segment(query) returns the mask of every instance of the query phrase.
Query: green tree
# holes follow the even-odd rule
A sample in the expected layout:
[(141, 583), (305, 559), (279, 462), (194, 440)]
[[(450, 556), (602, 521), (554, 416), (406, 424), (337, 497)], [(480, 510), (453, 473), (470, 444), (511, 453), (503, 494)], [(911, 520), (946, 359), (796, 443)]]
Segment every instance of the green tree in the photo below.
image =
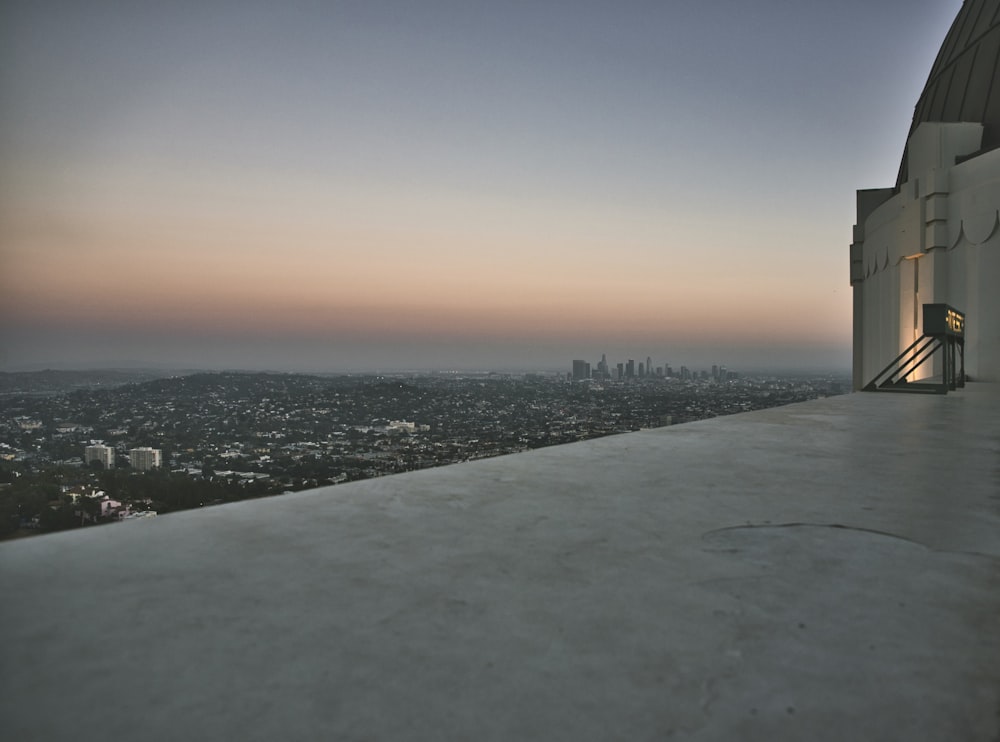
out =
[(79, 527), (80, 520), (77, 514), (78, 510), (71, 502), (63, 502), (56, 505), (50, 505), (43, 508), (40, 517), (40, 529), (45, 532), (52, 532)]

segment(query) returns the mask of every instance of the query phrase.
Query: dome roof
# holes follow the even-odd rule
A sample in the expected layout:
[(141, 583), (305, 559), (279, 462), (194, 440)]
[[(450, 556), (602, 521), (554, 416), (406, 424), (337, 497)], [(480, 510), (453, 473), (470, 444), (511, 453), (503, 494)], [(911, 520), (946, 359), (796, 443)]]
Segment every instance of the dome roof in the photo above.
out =
[[(965, 0), (942, 45), (923, 91), (917, 102), (908, 140), (919, 124), (926, 122), (963, 122), (984, 124), (983, 150), (1000, 146), (1000, 0)], [(905, 151), (897, 185), (907, 180), (907, 157)]]

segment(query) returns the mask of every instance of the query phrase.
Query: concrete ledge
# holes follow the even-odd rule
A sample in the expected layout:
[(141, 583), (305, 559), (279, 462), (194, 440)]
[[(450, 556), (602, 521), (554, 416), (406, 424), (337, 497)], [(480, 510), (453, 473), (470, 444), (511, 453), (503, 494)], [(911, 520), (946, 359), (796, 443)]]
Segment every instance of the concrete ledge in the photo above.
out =
[(1000, 395), (995, 385), (973, 384), (948, 397), (858, 394), (284, 496), (0, 545), (0, 668), (4, 735), (17, 740), (400, 739), (997, 740), (1000, 729)]

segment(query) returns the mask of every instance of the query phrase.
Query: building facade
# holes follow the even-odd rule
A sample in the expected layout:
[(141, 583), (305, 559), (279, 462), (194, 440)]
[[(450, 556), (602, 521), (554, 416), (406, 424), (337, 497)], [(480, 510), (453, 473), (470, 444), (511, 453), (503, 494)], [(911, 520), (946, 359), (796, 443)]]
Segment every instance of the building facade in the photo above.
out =
[(129, 457), (131, 468), (139, 470), (148, 470), (162, 466), (162, 450), (148, 447), (140, 447), (129, 450)]
[[(970, 379), (1000, 381), (1000, 239), (1000, 0), (966, 0), (945, 39), (915, 110), (896, 186), (857, 192), (857, 222), (850, 251), (850, 276), (854, 300), (853, 388), (862, 388), (923, 334), (922, 305), (943, 302), (965, 313), (965, 369)], [(942, 359), (936, 358), (916, 371), (911, 380), (942, 375)]]
[(85, 447), (84, 459), (86, 464), (90, 464), (94, 461), (99, 461), (105, 469), (109, 469), (115, 466), (115, 449), (109, 446), (99, 444), (91, 445)]

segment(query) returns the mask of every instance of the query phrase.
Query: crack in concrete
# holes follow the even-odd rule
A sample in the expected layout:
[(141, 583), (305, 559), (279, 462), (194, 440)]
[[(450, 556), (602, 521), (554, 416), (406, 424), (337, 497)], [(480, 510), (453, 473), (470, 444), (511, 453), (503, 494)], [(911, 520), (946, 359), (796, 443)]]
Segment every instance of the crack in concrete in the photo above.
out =
[(881, 530), (838, 523), (823, 523), (801, 522), (753, 524), (749, 523), (723, 527), (704, 532), (701, 537), (703, 540), (713, 534), (741, 530), (792, 528), (827, 528), (844, 530), (877, 535), (907, 542), (921, 547), (935, 553), (974, 556), (1000, 562), (1000, 556), (977, 551), (939, 549), (935, 549), (924, 543), (908, 537)]
[(778, 523), (754, 524), (750, 523), (713, 529), (702, 534), (702, 538), (718, 533), (729, 531), (757, 529), (800, 528), (823, 528), (838, 529), (873, 534), (905, 541), (922, 547), (926, 549), (931, 550), (927, 545), (908, 537), (881, 530), (836, 523), (788, 522), (790, 523)]

